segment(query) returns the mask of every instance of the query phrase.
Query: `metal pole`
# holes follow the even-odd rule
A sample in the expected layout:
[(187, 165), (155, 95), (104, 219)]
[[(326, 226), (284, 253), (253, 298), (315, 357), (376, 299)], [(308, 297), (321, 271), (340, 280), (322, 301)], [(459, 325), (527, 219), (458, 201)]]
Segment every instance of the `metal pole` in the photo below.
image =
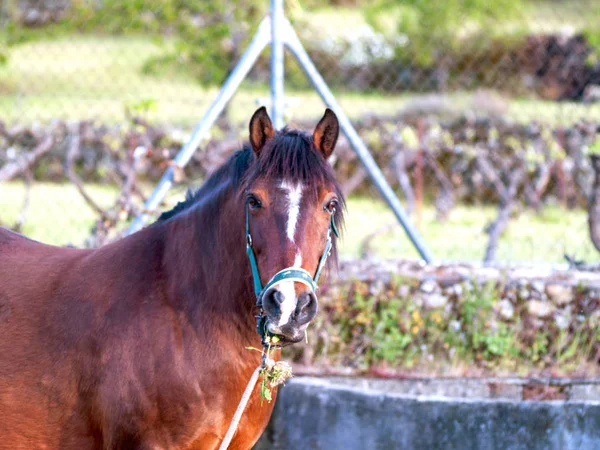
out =
[(337, 115), (342, 129), (355, 152), (382, 196), (392, 210), (422, 258), (427, 262), (432, 262), (432, 256), (426, 247), (421, 237), (411, 224), (403, 207), (368, 150), (317, 70), (288, 20), (284, 18), (283, 34), (286, 46), (291, 50), (314, 87), (323, 100)]
[[(271, 39), (271, 26), (269, 18), (264, 18), (249, 46), (223, 85), (217, 96), (193, 131), (191, 137), (183, 146), (174, 159), (175, 166), (182, 169), (188, 162), (207, 132), (214, 123), (241, 83), (247, 75), (260, 55)], [(137, 217), (128, 229), (127, 234), (130, 234), (142, 228), (149, 218), (148, 212), (156, 209), (172, 185), (176, 167), (171, 166), (167, 170), (144, 205), (144, 212)]]
[(283, 41), (281, 37), (282, 27), (284, 18), (283, 11), (283, 0), (271, 0), (271, 77), (270, 81), (271, 95), (271, 116), (275, 129), (281, 129), (284, 125), (283, 114), (284, 116), (284, 50)]
[(192, 156), (207, 131), (211, 127), (248, 73), (267, 44), (272, 41), (271, 72), (272, 117), (276, 128), (280, 129), (283, 125), (283, 44), (293, 52), (307, 76), (323, 100), (338, 116), (342, 130), (348, 138), (351, 145), (379, 191), (396, 216), (421, 256), (427, 262), (431, 262), (432, 258), (420, 236), (410, 223), (402, 205), (391, 188), (368, 150), (310, 59), (289, 21), (283, 15), (283, 0), (271, 0), (271, 17), (263, 19), (250, 45), (222, 87), (216, 98), (194, 130), (189, 140), (178, 153), (174, 159), (175, 165), (167, 170), (145, 204), (144, 212), (136, 218), (128, 230), (128, 235), (141, 228), (148, 219), (148, 212), (156, 209), (172, 185), (176, 167), (183, 168)]

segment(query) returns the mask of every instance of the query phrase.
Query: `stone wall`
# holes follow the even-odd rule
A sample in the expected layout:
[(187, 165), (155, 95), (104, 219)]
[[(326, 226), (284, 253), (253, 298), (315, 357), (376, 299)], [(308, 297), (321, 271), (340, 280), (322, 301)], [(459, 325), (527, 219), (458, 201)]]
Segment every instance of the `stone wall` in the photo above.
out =
[(338, 275), (332, 274), (322, 285), (319, 298), (319, 314), (309, 328), (308, 343), (288, 348), (284, 357), (294, 362), (296, 374), (347, 374), (392, 377), (445, 374), (449, 376), (514, 374), (577, 376), (600, 375), (600, 273), (547, 266), (492, 267), (473, 264), (443, 264), (427, 265), (412, 261), (393, 260), (383, 261), (355, 260), (342, 262)]
[(426, 309), (444, 308), (451, 302), (459, 300), (465, 290), (491, 283), (498, 285), (500, 300), (495, 307), (499, 319), (514, 319), (516, 304), (523, 303), (535, 326), (543, 326), (544, 320), (553, 320), (559, 328), (567, 327), (571, 320), (576, 320), (578, 314), (600, 316), (600, 272), (570, 270), (566, 267), (533, 265), (525, 266), (500, 267), (455, 263), (428, 265), (413, 261), (391, 260), (386, 261), (370, 260), (343, 261), (333, 288), (327, 295), (336, 295), (337, 289), (353, 280), (359, 280), (369, 284), (369, 292), (376, 293), (381, 290), (394, 278), (400, 278), (406, 281), (399, 288), (399, 295), (410, 296), (415, 304)]
[[(412, 449), (557, 450), (600, 449), (600, 381), (597, 361), (591, 361), (596, 370), (585, 373), (578, 378), (564, 378), (548, 376), (496, 377), (412, 377), (401, 372), (375, 370), (369, 376), (327, 376), (323, 377), (297, 376), (303, 373), (341, 373), (352, 375), (364, 373), (364, 369), (347, 367), (319, 367), (319, 359), (314, 356), (312, 361), (294, 368), (297, 377), (281, 388), (271, 422), (254, 450), (337, 449)], [(407, 298), (420, 311), (449, 311), (465, 300), (469, 293), (486, 285), (493, 285), (498, 296), (486, 321), (492, 329), (494, 320), (507, 324), (522, 322), (526, 332), (534, 336), (547, 333), (551, 340), (555, 330), (564, 330), (567, 336), (591, 318), (600, 316), (600, 273), (570, 270), (566, 267), (485, 267), (474, 264), (443, 264), (429, 265), (408, 261), (363, 261), (342, 261), (339, 273), (323, 286), (321, 314), (325, 315), (321, 327), (313, 332), (317, 335), (327, 329), (331, 305), (344, 300), (359, 285), (365, 297), (390, 299), (396, 296)], [(470, 369), (477, 368), (482, 361), (472, 361)], [(349, 305), (341, 314), (353, 314)], [(317, 349), (320, 344), (311, 342), (309, 348)]]
[(281, 390), (270, 425), (254, 450), (338, 449), (349, 450), (437, 449), (452, 450), (476, 449), (483, 450), (551, 450), (600, 449), (600, 402), (591, 400), (538, 402), (534, 401), (516, 401), (505, 398), (490, 398), (472, 393), (468, 398), (459, 398), (443, 390), (433, 395), (413, 395), (404, 393), (388, 381), (378, 385), (368, 385), (364, 379), (341, 381), (330, 379), (300, 378), (292, 381)]

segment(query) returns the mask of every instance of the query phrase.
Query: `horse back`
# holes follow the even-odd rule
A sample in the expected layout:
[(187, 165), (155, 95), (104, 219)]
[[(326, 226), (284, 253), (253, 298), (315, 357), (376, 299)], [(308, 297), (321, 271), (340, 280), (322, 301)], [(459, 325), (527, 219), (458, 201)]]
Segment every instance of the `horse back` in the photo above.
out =
[(19, 297), (21, 302), (32, 302), (44, 295), (47, 288), (61, 281), (56, 279), (64, 274), (66, 268), (73, 265), (76, 260), (81, 259), (92, 251), (76, 249), (55, 247), (38, 242), (4, 228), (0, 227), (0, 304), (14, 298)]

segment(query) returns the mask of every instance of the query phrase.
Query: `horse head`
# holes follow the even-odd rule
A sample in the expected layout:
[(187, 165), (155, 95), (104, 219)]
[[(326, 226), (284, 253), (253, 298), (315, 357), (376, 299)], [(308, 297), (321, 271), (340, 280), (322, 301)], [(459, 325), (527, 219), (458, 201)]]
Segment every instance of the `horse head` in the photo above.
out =
[(255, 157), (245, 177), (243, 193), (245, 197), (247, 250), (253, 274), (257, 304), (262, 309), (258, 327), (262, 337), (277, 336), (281, 346), (302, 340), (307, 326), (318, 312), (317, 283), (321, 271), (330, 253), (335, 251), (335, 243), (344, 205), (342, 194), (327, 160), (334, 150), (339, 132), (339, 125), (336, 115), (328, 108), (312, 135), (296, 130), (275, 130), (264, 107), (255, 112), (249, 124), (250, 141)]

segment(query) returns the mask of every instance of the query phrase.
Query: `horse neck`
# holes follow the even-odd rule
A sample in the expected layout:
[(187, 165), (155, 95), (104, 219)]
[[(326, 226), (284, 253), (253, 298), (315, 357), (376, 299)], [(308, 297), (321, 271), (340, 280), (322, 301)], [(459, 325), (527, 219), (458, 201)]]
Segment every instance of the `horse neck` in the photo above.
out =
[(168, 275), (167, 289), (169, 298), (175, 308), (185, 311), (194, 325), (205, 326), (206, 321), (217, 322), (221, 321), (241, 332), (244, 341), (252, 340), (256, 336), (253, 310), (255, 301), (251, 283), (251, 274), (245, 249), (244, 220), (243, 202), (239, 201), (238, 197), (231, 184), (229, 182), (215, 193), (199, 200), (197, 205), (165, 222), (166, 244), (163, 263)]

